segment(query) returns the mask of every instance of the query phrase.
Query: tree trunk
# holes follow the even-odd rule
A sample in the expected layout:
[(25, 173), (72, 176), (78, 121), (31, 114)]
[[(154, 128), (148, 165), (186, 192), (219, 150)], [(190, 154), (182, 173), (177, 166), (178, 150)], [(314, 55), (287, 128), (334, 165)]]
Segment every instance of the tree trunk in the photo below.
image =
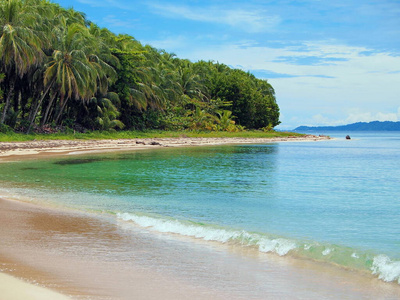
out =
[(42, 126), (47, 123), (49, 114), (55, 98), (56, 98), (57, 93), (54, 93), (51, 97), (44, 116), (41, 122), (41, 126)]
[(15, 85), (15, 79), (11, 79), (9, 90), (7, 96), (5, 105), (3, 111), (0, 121), (0, 124), (4, 124), (8, 110), (11, 101), (11, 97), (14, 91)]
[[(28, 121), (27, 125), (28, 124), (30, 124), (35, 111), (37, 106), (38, 106), (39, 100), (38, 101), (39, 95), (35, 95), (32, 97), (33, 99), (29, 111), (29, 115), (27, 119)], [(29, 128), (30, 125), (28, 125)]]
[(43, 101), (45, 97), (48, 93), (54, 81), (54, 79), (53, 79), (46, 89), (39, 101), (35, 109), (32, 114), (28, 128), (26, 133), (28, 134), (34, 122), (38, 112), (39, 108), (42, 104)]
[(55, 123), (58, 124), (64, 110), (67, 102), (68, 102), (68, 98), (67, 97), (64, 102), (64, 96), (65, 95), (62, 95), (60, 101), (60, 111), (59, 111), (57, 116), (55, 120)]

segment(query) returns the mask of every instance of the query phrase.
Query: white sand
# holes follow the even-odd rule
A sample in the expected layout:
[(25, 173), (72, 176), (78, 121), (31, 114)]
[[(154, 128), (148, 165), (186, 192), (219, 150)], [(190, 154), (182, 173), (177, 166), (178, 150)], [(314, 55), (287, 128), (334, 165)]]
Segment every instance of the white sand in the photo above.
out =
[(0, 160), (6, 160), (12, 157), (26, 157), (40, 155), (83, 154), (87, 153), (119, 151), (127, 151), (147, 149), (154, 149), (162, 147), (202, 146), (213, 145), (242, 144), (252, 144), (282, 142), (292, 142), (317, 141), (331, 139), (326, 136), (320, 136), (309, 135), (297, 137), (295, 136), (284, 137), (262, 138), (188, 138), (184, 137), (178, 138), (157, 138), (135, 139), (101, 140), (55, 140), (39, 141), (17, 142), (0, 142)]
[(67, 300), (71, 298), (41, 287), (36, 285), (30, 284), (18, 279), (8, 275), (0, 273), (0, 299), (3, 300)]

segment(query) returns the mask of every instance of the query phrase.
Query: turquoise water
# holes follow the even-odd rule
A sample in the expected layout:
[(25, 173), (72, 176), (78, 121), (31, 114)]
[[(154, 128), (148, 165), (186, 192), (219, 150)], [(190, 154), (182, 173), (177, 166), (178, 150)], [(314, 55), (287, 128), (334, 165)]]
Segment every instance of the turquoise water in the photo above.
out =
[(169, 232), (248, 247), (253, 247), (262, 252), (273, 252), (282, 256), (286, 255), (304, 257), (357, 269), (367, 270), (386, 281), (400, 282), (400, 133), (352, 133), (352, 140), (344, 140), (345, 133), (334, 133), (339, 139), (319, 142), (295, 142), (254, 145), (162, 149), (149, 151), (66, 157), (5, 163), (0, 164), (0, 191), (28, 197), (36, 201), (46, 201), (85, 210), (106, 212), (114, 215), (122, 221), (127, 221), (162, 232)]

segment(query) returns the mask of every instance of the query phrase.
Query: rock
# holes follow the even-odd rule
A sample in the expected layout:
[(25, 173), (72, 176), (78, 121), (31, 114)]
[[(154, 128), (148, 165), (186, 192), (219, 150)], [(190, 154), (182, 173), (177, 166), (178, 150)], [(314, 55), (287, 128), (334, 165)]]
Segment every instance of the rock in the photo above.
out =
[(352, 138), (348, 135), (346, 135), (346, 139), (349, 140)]

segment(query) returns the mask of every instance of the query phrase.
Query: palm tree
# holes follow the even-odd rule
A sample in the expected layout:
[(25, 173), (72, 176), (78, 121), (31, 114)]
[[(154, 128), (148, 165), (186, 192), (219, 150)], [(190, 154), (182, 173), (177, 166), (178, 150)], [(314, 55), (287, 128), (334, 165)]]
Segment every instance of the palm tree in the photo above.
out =
[(117, 57), (112, 54), (110, 48), (107, 44), (108, 41), (112, 40), (112, 33), (105, 29), (101, 29), (92, 22), (89, 29), (90, 39), (92, 42), (92, 47), (91, 51), (88, 56), (88, 59), (92, 66), (95, 70), (98, 93), (105, 95), (107, 92), (110, 84), (114, 83), (117, 79), (117, 74), (114, 68), (119, 65), (119, 61)]
[[(49, 101), (42, 120), (43, 125), (47, 120), (50, 109), (57, 94), (60, 94), (60, 106), (56, 118), (57, 122), (60, 118), (68, 101), (73, 95), (77, 99), (90, 99), (94, 93), (98, 93), (103, 94), (107, 93), (108, 85), (116, 79), (116, 72), (106, 61), (112, 62), (115, 65), (119, 63), (116, 57), (112, 56), (110, 49), (105, 45), (104, 38), (110, 39), (111, 32), (99, 28), (92, 23), (87, 22), (84, 15), (73, 10), (66, 10), (61, 8), (57, 5), (50, 5), (51, 10), (46, 14), (54, 16), (50, 21), (50, 25), (53, 29), (48, 32), (55, 50), (53, 48), (49, 61), (45, 66), (45, 71), (43, 72), (44, 90), (38, 102), (31, 115), (30, 124), (27, 131), (29, 131), (33, 124), (44, 99), (51, 90), (55, 90), (52, 95)], [(89, 30), (85, 27), (89, 24)], [(41, 1), (39, 0), (29, 0), (32, 1)]]
[(181, 60), (179, 65), (177, 69), (177, 81), (180, 87), (182, 94), (188, 96), (189, 98), (193, 98), (197, 99), (201, 101), (209, 101), (209, 96), (207, 95), (206, 86), (203, 84), (202, 79), (194, 70), (191, 62), (185, 60)]
[(155, 109), (164, 109), (166, 100), (164, 91), (160, 85), (160, 81), (159, 70), (157, 69), (158, 61), (157, 51), (148, 45), (144, 47), (138, 42), (131, 37), (124, 35), (117, 36), (118, 49), (114, 49), (115, 53), (119, 59), (121, 64), (119, 67), (119, 76), (117, 84), (123, 97), (122, 98), (128, 107), (132, 107), (138, 111), (144, 111), (149, 107)]
[(188, 128), (192, 130), (216, 130), (217, 128), (218, 118), (214, 115), (210, 113), (208, 113), (205, 109), (201, 109), (198, 105), (194, 110), (188, 111), (186, 114), (188, 118)]
[(217, 120), (217, 122), (219, 126), (220, 129), (224, 131), (229, 129), (231, 127), (233, 128), (235, 124), (235, 121), (232, 120), (232, 112), (228, 110), (218, 111), (217, 113), (219, 117)]
[(51, 59), (47, 66), (44, 76), (44, 82), (45, 86), (54, 85), (60, 97), (59, 107), (55, 122), (58, 123), (69, 99), (73, 97), (76, 99), (90, 99), (97, 90), (97, 83), (98, 71), (94, 65), (89, 60), (87, 55), (91, 49), (91, 42), (88, 36), (87, 28), (77, 23), (75, 23), (65, 28), (60, 37), (57, 49), (53, 51)]
[(119, 98), (117, 94), (112, 92), (105, 94), (107, 95), (94, 97), (84, 104), (85, 109), (89, 118), (86, 119), (89, 120), (85, 123), (90, 123), (91, 127), (103, 130), (108, 130), (116, 128), (122, 129), (125, 125), (119, 120), (118, 121), (119, 112), (115, 105), (119, 102)]
[[(4, 80), (5, 76), (5, 75), (0, 73), (0, 83)], [(0, 102), (3, 98), (3, 92), (0, 88)]]
[(43, 56), (42, 46), (44, 41), (40, 39), (39, 29), (37, 31), (37, 24), (40, 24), (40, 17), (36, 12), (36, 6), (25, 5), (24, 1), (20, 0), (4, 0), (0, 5), (0, 57), (2, 70), (6, 75), (9, 84), (5, 103), (0, 120), (0, 124), (4, 124), (7, 113), (15, 87), (17, 76), (21, 77), (33, 66), (39, 65), (42, 60)]

